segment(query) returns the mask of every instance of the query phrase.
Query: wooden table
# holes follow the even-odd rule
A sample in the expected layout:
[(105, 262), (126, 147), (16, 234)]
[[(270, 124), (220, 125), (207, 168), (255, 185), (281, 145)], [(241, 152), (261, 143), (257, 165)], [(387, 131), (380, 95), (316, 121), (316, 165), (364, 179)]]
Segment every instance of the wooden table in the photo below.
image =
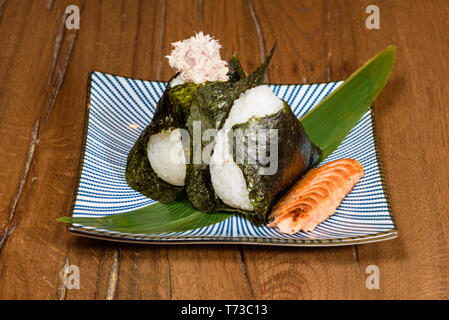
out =
[[(448, 1), (397, 1), (331, 0), (327, 1), (209, 0), (107, 0), (0, 0), (0, 214), (0, 299), (204, 299), (336, 299), (449, 298), (449, 169), (449, 80)], [(345, 79), (368, 59), (391, 43), (398, 46), (397, 61), (388, 85), (376, 101), (376, 121), (386, 180), (399, 233), (399, 239), (365, 245), (330, 248), (293, 248), (234, 245), (160, 246), (122, 244), (76, 237), (68, 233), (64, 225), (55, 221), (57, 217), (68, 214), (75, 183), (82, 136), (87, 75), (92, 70), (145, 79), (167, 80), (172, 73), (164, 56), (170, 52), (170, 43), (186, 38), (201, 30), (215, 36), (223, 44), (222, 56), (227, 58), (237, 50), (246, 69), (254, 70), (277, 38), (278, 49), (268, 74), (270, 83), (311, 83)], [(65, 29), (66, 7), (71, 4), (79, 6), (81, 13), (80, 30)], [(77, 265), (80, 271), (80, 289), (68, 290), (62, 281), (69, 265)], [(376, 3), (380, 10), (380, 29), (367, 29), (365, 8)], [(368, 290), (365, 285), (368, 265), (377, 265), (380, 271), (380, 289)]]

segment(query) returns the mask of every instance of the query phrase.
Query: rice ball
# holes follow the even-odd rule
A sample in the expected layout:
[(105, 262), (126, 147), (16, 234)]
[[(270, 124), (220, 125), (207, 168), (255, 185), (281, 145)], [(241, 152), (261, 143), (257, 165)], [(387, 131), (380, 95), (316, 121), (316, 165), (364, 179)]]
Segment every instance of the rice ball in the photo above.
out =
[(159, 178), (175, 186), (184, 186), (186, 174), (186, 162), (181, 137), (180, 128), (152, 135), (149, 139), (147, 149), (148, 158), (152, 168)]
[(217, 134), (216, 141), (210, 163), (210, 167), (211, 181), (214, 189), (219, 198), (226, 204), (231, 207), (248, 211), (253, 211), (254, 209), (250, 201), (245, 178), (242, 171), (239, 167), (233, 160), (232, 150), (228, 134), (231, 129), (235, 124), (244, 123), (253, 117), (261, 117), (276, 113), (283, 108), (283, 101), (276, 96), (268, 86), (262, 85), (248, 90), (239, 97), (234, 103), (222, 129)]

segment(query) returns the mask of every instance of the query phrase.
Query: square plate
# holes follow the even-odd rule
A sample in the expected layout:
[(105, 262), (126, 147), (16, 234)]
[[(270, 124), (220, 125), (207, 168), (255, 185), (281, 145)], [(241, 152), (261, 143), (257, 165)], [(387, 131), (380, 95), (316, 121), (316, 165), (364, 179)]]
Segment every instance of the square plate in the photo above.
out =
[[(363, 166), (365, 175), (341, 204), (335, 213), (312, 232), (300, 232), (293, 235), (286, 235), (265, 226), (257, 227), (241, 216), (234, 216), (220, 223), (185, 232), (157, 234), (153, 235), (120, 233), (74, 224), (69, 227), (70, 231), (80, 235), (118, 241), (150, 243), (233, 243), (308, 246), (328, 246), (358, 244), (397, 238), (397, 232), (392, 216), (377, 149), (374, 120), (372, 107), (351, 131), (337, 150), (326, 159), (323, 163), (342, 158), (356, 158)], [(77, 184), (74, 192), (71, 215), (75, 217), (87, 217), (108, 215), (128, 212), (149, 205), (154, 201), (131, 189), (127, 184), (125, 178), (125, 169), (128, 153), (142, 131), (150, 122), (158, 101), (166, 86), (164, 82), (138, 80), (99, 72), (93, 72), (89, 75), (87, 98), (87, 109)], [(274, 93), (289, 104), (299, 119), (344, 82), (340, 81), (316, 84), (294, 85), (270, 85)]]

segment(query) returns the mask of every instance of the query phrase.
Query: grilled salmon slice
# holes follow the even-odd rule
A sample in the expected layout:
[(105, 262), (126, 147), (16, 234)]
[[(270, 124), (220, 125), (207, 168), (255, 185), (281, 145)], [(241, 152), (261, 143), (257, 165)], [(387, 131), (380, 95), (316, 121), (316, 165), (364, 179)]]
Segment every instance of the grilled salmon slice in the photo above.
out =
[(324, 221), (332, 215), (346, 196), (353, 188), (364, 174), (362, 165), (356, 160), (352, 159), (341, 159), (333, 161), (318, 168), (315, 168), (306, 173), (280, 200), (274, 207), (268, 218), (269, 222), (268, 226), (273, 228), (277, 227), (281, 233), (292, 234), (302, 230), (305, 231), (311, 231), (319, 224)]

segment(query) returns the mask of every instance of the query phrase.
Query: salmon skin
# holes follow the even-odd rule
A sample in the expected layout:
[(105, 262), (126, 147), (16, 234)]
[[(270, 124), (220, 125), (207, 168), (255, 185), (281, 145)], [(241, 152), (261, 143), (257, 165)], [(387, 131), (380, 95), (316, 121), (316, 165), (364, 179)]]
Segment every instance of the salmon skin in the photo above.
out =
[(347, 195), (364, 175), (363, 168), (357, 160), (351, 159), (341, 159), (333, 161), (318, 168), (314, 168), (305, 174), (280, 200), (274, 207), (268, 218), (269, 223), (268, 226), (273, 228), (277, 227), (281, 233), (291, 234), (301, 231), (311, 231), (319, 224), (324, 221), (332, 215)]

